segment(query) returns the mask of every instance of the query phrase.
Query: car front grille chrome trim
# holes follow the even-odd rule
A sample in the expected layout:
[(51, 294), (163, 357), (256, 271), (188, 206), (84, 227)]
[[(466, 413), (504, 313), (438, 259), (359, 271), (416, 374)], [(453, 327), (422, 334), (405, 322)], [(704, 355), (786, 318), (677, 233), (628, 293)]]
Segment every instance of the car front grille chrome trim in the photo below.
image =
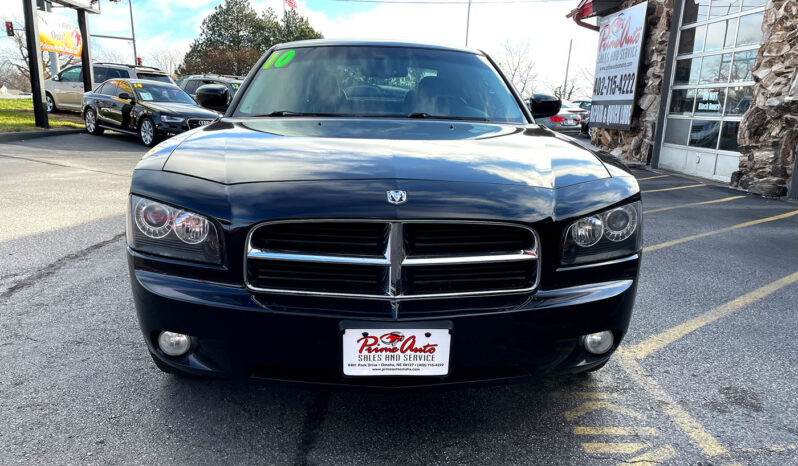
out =
[[(421, 299), (474, 297), (483, 296), (531, 293), (536, 290), (540, 282), (541, 268), (539, 236), (535, 230), (523, 225), (503, 222), (420, 220), (329, 219), (283, 220), (260, 223), (251, 228), (246, 239), (246, 254), (244, 268), (245, 285), (251, 291), (259, 293), (269, 293), (289, 295), (364, 299), (387, 300), (391, 301)], [(383, 254), (371, 256), (308, 254), (294, 251), (288, 252), (269, 250), (253, 246), (252, 237), (260, 228), (282, 223), (314, 223), (381, 223), (388, 226), (387, 244)], [(495, 254), (453, 254), (445, 256), (408, 256), (405, 245), (405, 226), (412, 223), (460, 225), (498, 226), (522, 229), (530, 233), (531, 244), (526, 248), (510, 253), (506, 251)], [(380, 293), (361, 293), (261, 287), (254, 285), (250, 279), (250, 263), (255, 264), (265, 260), (283, 261), (298, 264), (321, 264), (381, 267), (386, 271), (384, 283), (380, 287)], [(404, 292), (405, 288), (403, 268), (407, 267), (417, 271), (426, 271), (430, 267), (481, 265), (487, 266), (522, 262), (529, 261), (533, 267), (534, 279), (530, 286), (473, 291), (440, 292), (409, 294)]]

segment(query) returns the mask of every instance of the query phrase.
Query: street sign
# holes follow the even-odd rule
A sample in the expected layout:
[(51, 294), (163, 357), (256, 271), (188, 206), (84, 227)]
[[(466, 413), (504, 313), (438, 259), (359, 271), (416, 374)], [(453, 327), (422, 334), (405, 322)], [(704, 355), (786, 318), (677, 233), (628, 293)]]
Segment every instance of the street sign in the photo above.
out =
[(41, 50), (80, 57), (82, 48), (82, 37), (78, 26), (69, 18), (60, 14), (50, 13), (43, 11), (38, 11), (39, 25), (39, 38)]
[(640, 60), (644, 38), (647, 2), (644, 2), (609, 16), (599, 18), (599, 42), (592, 102), (590, 110), (590, 127), (629, 130), (635, 101), (635, 95)]

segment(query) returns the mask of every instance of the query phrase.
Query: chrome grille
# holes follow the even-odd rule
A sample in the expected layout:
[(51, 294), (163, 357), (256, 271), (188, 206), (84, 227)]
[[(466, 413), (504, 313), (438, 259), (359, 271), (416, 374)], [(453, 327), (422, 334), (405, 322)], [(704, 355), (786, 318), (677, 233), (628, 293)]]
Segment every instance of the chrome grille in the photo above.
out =
[(193, 129), (202, 126), (206, 126), (212, 123), (215, 120), (209, 119), (188, 119), (188, 125), (190, 129)]
[(246, 283), (250, 290), (262, 293), (273, 293), (397, 300), (532, 292), (536, 288), (540, 272), (539, 241), (533, 229), (513, 224), (477, 222), (347, 220), (315, 220), (311, 221), (278, 221), (261, 224), (251, 230), (247, 238)]

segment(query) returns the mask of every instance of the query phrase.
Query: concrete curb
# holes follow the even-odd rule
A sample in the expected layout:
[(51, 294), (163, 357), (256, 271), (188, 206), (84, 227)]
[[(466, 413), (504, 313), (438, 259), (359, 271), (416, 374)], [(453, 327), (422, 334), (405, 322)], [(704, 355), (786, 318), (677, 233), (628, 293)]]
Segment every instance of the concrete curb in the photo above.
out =
[(12, 142), (37, 138), (73, 134), (85, 132), (85, 129), (62, 129), (58, 130), (49, 130), (27, 131), (0, 133), (0, 143)]

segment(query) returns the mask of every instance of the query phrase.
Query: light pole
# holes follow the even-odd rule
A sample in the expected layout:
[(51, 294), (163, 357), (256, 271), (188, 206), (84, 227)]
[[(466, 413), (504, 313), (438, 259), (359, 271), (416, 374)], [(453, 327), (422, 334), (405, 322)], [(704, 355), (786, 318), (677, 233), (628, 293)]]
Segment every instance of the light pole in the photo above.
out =
[(469, 32), (470, 18), (471, 0), (468, 0), (467, 15), (466, 33), (465, 40), (465, 45), (467, 48), (468, 44), (468, 38)]
[(567, 87), (567, 83), (569, 71), (570, 61), (572, 46), (573, 39), (571, 39), (569, 45), (569, 49), (566, 67), (565, 77), (563, 86), (561, 90), (561, 98), (565, 98), (565, 95)]

